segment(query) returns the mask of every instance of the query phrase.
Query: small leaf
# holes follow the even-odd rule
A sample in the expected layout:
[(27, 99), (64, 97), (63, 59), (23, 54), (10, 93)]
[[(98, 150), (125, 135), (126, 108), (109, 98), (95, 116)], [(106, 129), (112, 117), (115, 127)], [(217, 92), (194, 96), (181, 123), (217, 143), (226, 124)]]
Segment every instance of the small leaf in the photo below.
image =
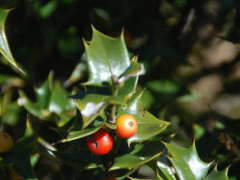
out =
[(229, 180), (228, 176), (227, 175), (229, 167), (225, 168), (223, 171), (219, 171), (217, 170), (217, 166), (215, 166), (215, 167), (211, 172), (205, 179), (206, 180)]
[(130, 78), (137, 77), (141, 75), (145, 74), (145, 72), (144, 65), (142, 64), (136, 63), (138, 62), (134, 62), (132, 63), (131, 64), (131, 65), (121, 77), (119, 78), (118, 83), (120, 83), (124, 82)]
[(151, 157), (145, 158), (139, 157), (135, 155), (131, 154), (128, 154), (121, 156), (115, 158), (114, 163), (110, 169), (111, 170), (123, 169), (127, 169), (131, 170), (133, 168), (142, 164), (144, 164), (149, 161), (150, 161), (161, 154), (162, 153), (159, 153)]
[(13, 57), (9, 47), (7, 38), (5, 30), (5, 24), (7, 17), (8, 13), (12, 10), (8, 10), (4, 9), (6, 10), (0, 10), (0, 53), (12, 64), (21, 72), (24, 74), (25, 74), (18, 66)]
[(123, 34), (118, 38), (112, 38), (105, 35), (96, 30), (93, 26), (92, 28), (93, 32), (92, 40), (89, 42), (84, 41), (84, 45), (86, 50), (87, 56), (87, 60), (89, 72), (89, 78), (88, 82), (84, 83), (84, 85), (89, 85), (100, 86), (100, 87), (112, 84), (112, 77), (115, 76), (119, 77), (129, 67), (130, 63), (129, 56), (124, 40)]
[(61, 142), (67, 142), (75, 140), (81, 138), (88, 136), (96, 132), (103, 126), (104, 122), (96, 120), (95, 120), (92, 125), (93, 126), (89, 126), (85, 129), (78, 131), (72, 131), (69, 133), (67, 138), (62, 140)]
[(43, 119), (44, 117), (40, 109), (37, 108), (33, 103), (26, 95), (22, 90), (19, 90), (19, 94), (20, 98), (18, 99), (18, 103), (20, 106), (24, 106), (27, 110), (29, 112), (35, 116)]
[(151, 144), (136, 144), (132, 152), (123, 155), (115, 158), (114, 162), (110, 170), (125, 169), (129, 169), (129, 170), (133, 168), (146, 163), (154, 159), (155, 158), (160, 156), (162, 148), (162, 144), (159, 142), (155, 142)]
[(77, 81), (78, 81), (83, 78), (84, 75), (87, 71), (87, 67), (86, 63), (81, 62), (77, 64), (70, 77), (65, 81), (63, 85), (64, 87), (68, 87)]
[(173, 173), (171, 169), (171, 165), (165, 154), (166, 153), (163, 153), (158, 160), (157, 163), (158, 170), (160, 175), (166, 179), (169, 180), (176, 180), (176, 178)]
[(129, 102), (127, 107), (123, 107), (119, 112), (117, 116), (119, 116), (122, 114), (130, 114), (134, 116), (138, 122), (138, 130), (136, 134), (128, 139), (127, 141), (129, 145), (134, 142), (136, 142), (140, 143), (158, 134), (171, 124), (170, 123), (165, 121), (161, 120), (158, 119), (143, 108), (141, 104), (141, 99), (142, 93), (140, 94), (138, 94), (133, 100)]
[(188, 179), (195, 180), (201, 180), (206, 176), (208, 171), (211, 164), (212, 163), (204, 163), (199, 157), (196, 150), (195, 143), (194, 143), (188, 148), (184, 148), (180, 147), (170, 144), (164, 143), (170, 153), (171, 153), (172, 157), (169, 157), (169, 159), (173, 165), (178, 176), (180, 180), (184, 180)]
[(52, 152), (56, 157), (64, 163), (69, 165), (70, 166), (77, 169), (77, 170), (81, 170), (90, 166), (96, 165), (94, 166), (96, 167), (101, 166), (102, 162), (102, 160), (101, 156), (93, 155), (92, 153), (88, 152), (63, 152), (55, 151), (53, 152)]
[[(88, 94), (82, 99), (75, 100), (73, 103), (75, 104), (75, 105), (81, 112), (81, 114), (83, 110), (84, 114), (82, 114), (83, 124), (83, 125), (82, 129), (86, 128), (96, 117), (102, 115), (104, 112), (104, 110), (108, 105), (113, 104), (118, 104), (125, 105), (127, 100), (127, 97), (125, 96), (110, 96), (94, 94)], [(83, 116), (87, 114), (88, 116)]]
[(51, 91), (53, 87), (53, 74), (51, 71), (48, 77), (44, 83), (38, 88), (35, 88), (36, 97), (37, 101), (37, 106), (42, 109), (46, 109), (48, 108), (51, 96)]
[(153, 179), (142, 179), (136, 178), (128, 177), (129, 179), (134, 180), (165, 180), (163, 178), (159, 177), (157, 177)]
[(60, 115), (68, 110), (73, 110), (74, 108), (74, 106), (70, 103), (68, 98), (65, 97), (69, 95), (69, 93), (64, 89), (63, 89), (59, 82), (56, 81), (55, 84), (54, 88), (53, 88), (51, 97), (49, 105), (49, 111), (52, 112), (56, 113), (56, 114)]
[(129, 100), (136, 91), (136, 88), (139, 76), (140, 75), (145, 72), (143, 65), (139, 64), (137, 61), (137, 57), (135, 57), (131, 60), (131, 64), (128, 68), (121, 76), (118, 81), (120, 83), (124, 83), (122, 87), (119, 88), (118, 96), (119, 95), (127, 95), (127, 96)]

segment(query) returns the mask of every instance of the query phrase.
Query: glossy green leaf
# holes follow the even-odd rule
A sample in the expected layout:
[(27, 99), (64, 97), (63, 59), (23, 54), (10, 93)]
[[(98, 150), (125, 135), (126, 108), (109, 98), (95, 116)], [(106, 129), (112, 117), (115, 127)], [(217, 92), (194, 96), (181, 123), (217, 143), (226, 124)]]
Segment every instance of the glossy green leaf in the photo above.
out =
[(13, 149), (7, 153), (0, 153), (0, 157), (1, 159), (0, 164), (12, 165), (11, 166), (11, 167), (14, 173), (23, 179), (36, 179), (35, 175), (32, 168), (30, 160), (30, 156), (36, 144), (36, 137), (34, 136), (30, 136), (28, 137), (24, 137), (22, 138), (14, 144)]
[(86, 63), (81, 62), (79, 63), (78, 63), (70, 76), (64, 83), (63, 86), (65, 87), (69, 87), (69, 86), (83, 78), (84, 75), (87, 71), (87, 67)]
[(115, 158), (114, 163), (110, 169), (111, 170), (123, 169), (127, 169), (131, 170), (133, 168), (152, 160), (153, 159), (161, 154), (162, 153), (159, 153), (151, 157), (146, 158), (137, 156), (133, 154), (128, 154), (120, 156)]
[(124, 73), (126, 69), (130, 66), (130, 61), (129, 56), (124, 40), (123, 34), (118, 38), (112, 38), (105, 35), (96, 30), (93, 26), (92, 28), (93, 32), (92, 40), (89, 42), (84, 41), (85, 49), (87, 53), (87, 60), (89, 72), (89, 81), (83, 84), (88, 85), (101, 86), (111, 85), (113, 75), (118, 77)]
[(195, 180), (201, 180), (206, 176), (208, 171), (211, 164), (212, 163), (204, 163), (199, 157), (196, 150), (195, 143), (194, 143), (188, 148), (184, 148), (180, 147), (170, 144), (164, 143), (170, 153), (171, 153), (172, 157), (169, 157), (169, 159), (173, 165), (178, 176), (180, 180), (184, 180), (188, 179)]
[(133, 168), (146, 163), (150, 161), (159, 156), (162, 152), (161, 153), (162, 148), (162, 144), (159, 142), (153, 142), (155, 143), (147, 144), (136, 144), (132, 152), (116, 157), (112, 166), (110, 169), (111, 170), (124, 169), (129, 169), (129, 170)]
[(93, 166), (93, 164), (97, 167), (102, 165), (102, 160), (101, 156), (93, 155), (90, 151), (88, 152), (62, 152), (54, 151), (53, 154), (60, 160), (64, 163), (67, 164), (72, 167), (78, 169), (76, 170), (81, 170), (85, 168), (88, 168), (89, 166)]
[(35, 88), (36, 97), (37, 101), (37, 106), (42, 109), (46, 109), (48, 108), (51, 96), (51, 91), (53, 87), (53, 73), (50, 73), (48, 77), (44, 83), (38, 88)]
[(127, 95), (127, 96), (129, 100), (136, 91), (136, 88), (138, 80), (140, 74), (138, 74), (139, 72), (144, 71), (146, 71), (142, 69), (143, 66), (139, 63), (137, 61), (137, 57), (135, 57), (131, 60), (131, 64), (128, 68), (121, 76), (119, 79), (120, 82), (118, 83), (123, 83), (123, 86), (119, 88), (118, 96), (119, 95)]
[(206, 180), (229, 180), (228, 176), (227, 175), (229, 167), (225, 168), (223, 171), (219, 171), (217, 170), (217, 166), (215, 166), (215, 167), (211, 172), (205, 179)]
[(44, 117), (40, 109), (35, 106), (34, 104), (26, 95), (22, 90), (19, 90), (19, 94), (20, 98), (18, 100), (18, 104), (25, 107), (27, 110), (29, 112), (35, 116), (40, 118), (44, 118)]
[(69, 132), (69, 133), (66, 139), (64, 139), (60, 142), (66, 142), (75, 140), (81, 138), (88, 136), (98, 131), (104, 124), (104, 122), (96, 120), (92, 123), (92, 127), (91, 125), (84, 129), (79, 131), (73, 131)]
[[(160, 156), (147, 163), (147, 165), (153, 169), (153, 170), (157, 170), (158, 174), (163, 178), (169, 180), (176, 180), (175, 176), (172, 171), (171, 168), (172, 165), (171, 164), (166, 155), (166, 148), (163, 144), (158, 141), (149, 146), (150, 145), (146, 146), (150, 148), (155, 148), (159, 149), (159, 151), (163, 152)], [(171, 138), (164, 138), (165, 143), (166, 142), (170, 142)], [(159, 143), (161, 144), (158, 144)]]
[(7, 16), (10, 11), (10, 10), (3, 9), (1, 10), (0, 11), (0, 53), (13, 65), (20, 71), (24, 74), (25, 74), (18, 66), (13, 57), (10, 49), (9, 46), (5, 30), (5, 24), (7, 17)]
[(83, 125), (82, 129), (86, 128), (96, 117), (102, 115), (104, 112), (104, 110), (108, 105), (113, 104), (118, 104), (125, 105), (127, 100), (127, 97), (125, 96), (110, 96), (94, 94), (88, 94), (82, 99), (75, 100), (74, 102), (73, 102), (77, 108), (81, 111), (83, 121)]
[(138, 123), (138, 130), (136, 134), (128, 139), (127, 141), (129, 145), (134, 142), (136, 142), (140, 143), (152, 137), (153, 137), (161, 132), (167, 127), (171, 124), (170, 123), (162, 120), (157, 119), (157, 118), (143, 108), (141, 104), (141, 99), (142, 93), (141, 93), (128, 103), (128, 105), (122, 108), (119, 112), (117, 116), (119, 116), (122, 114), (130, 114), (134, 116), (137, 119)]
[(65, 97), (69, 95), (69, 91), (68, 93), (65, 89), (63, 89), (59, 82), (56, 81), (54, 87), (52, 91), (52, 93), (49, 105), (49, 111), (58, 114), (64, 113), (65, 111), (74, 109), (74, 106), (71, 104), (69, 99)]
[(128, 177), (129, 179), (134, 180), (165, 180), (163, 178), (159, 177), (157, 177), (153, 179), (142, 179), (136, 178)]
[(169, 180), (176, 180), (176, 178), (171, 169), (171, 165), (169, 161), (166, 156), (166, 153), (163, 153), (159, 158), (157, 162), (157, 169), (160, 175), (166, 179)]

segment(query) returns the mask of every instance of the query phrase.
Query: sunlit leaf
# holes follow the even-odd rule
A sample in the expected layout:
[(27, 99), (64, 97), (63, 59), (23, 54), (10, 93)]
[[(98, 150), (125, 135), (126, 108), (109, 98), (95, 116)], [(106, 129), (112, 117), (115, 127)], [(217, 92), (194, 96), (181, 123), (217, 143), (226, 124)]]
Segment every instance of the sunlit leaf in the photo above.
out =
[(154, 142), (156, 143), (148, 144), (136, 144), (132, 152), (116, 157), (112, 166), (110, 169), (111, 170), (123, 169), (127, 169), (131, 170), (133, 168), (146, 163), (152, 160), (157, 157), (159, 157), (162, 152), (160, 151), (162, 150), (161, 148), (162, 146), (160, 142)]
[(130, 66), (130, 61), (129, 56), (124, 40), (123, 34), (118, 38), (112, 38), (105, 35), (96, 30), (93, 26), (92, 28), (93, 32), (92, 40), (89, 42), (84, 41), (85, 49), (87, 53), (87, 60), (89, 72), (89, 81), (83, 84), (87, 85), (104, 86), (112, 84), (112, 76), (117, 76), (118, 77), (123, 74), (126, 69)]
[(223, 171), (219, 171), (217, 170), (217, 166), (215, 166), (215, 167), (205, 179), (206, 180), (229, 180), (228, 176), (227, 175), (229, 167), (225, 168)]
[(10, 11), (11, 10), (2, 9), (4, 10), (0, 10), (0, 53), (13, 65), (20, 71), (24, 74), (25, 74), (18, 66), (13, 57), (10, 49), (9, 46), (5, 30), (5, 24), (7, 17), (7, 16)]
[(81, 138), (88, 136), (98, 131), (104, 124), (104, 122), (95, 120), (92, 125), (91, 127), (91, 125), (86, 128), (82, 130), (76, 131), (72, 131), (68, 134), (67, 138), (62, 140), (61, 142), (66, 142), (75, 140)]
[(83, 122), (83, 129), (87, 127), (97, 116), (99, 116), (104, 113), (104, 110), (108, 105), (113, 104), (118, 104), (125, 105), (127, 100), (127, 97), (125, 96), (110, 96), (94, 94), (88, 94), (82, 99), (81, 99), (76, 100), (73, 102), (77, 108), (81, 111)]
[(37, 117), (44, 118), (44, 117), (40, 109), (35, 106), (34, 104), (26, 95), (22, 90), (19, 90), (20, 99), (19, 97), (18, 102), (18, 103), (20, 106), (24, 106), (28, 111), (29, 112), (35, 116)]
[(36, 97), (37, 101), (37, 106), (42, 109), (46, 109), (48, 108), (51, 96), (51, 91), (53, 87), (53, 73), (50, 73), (48, 78), (46, 80), (39, 88), (35, 88)]
[(194, 143), (188, 148), (184, 148), (170, 144), (164, 143), (170, 153), (171, 153), (172, 157), (169, 157), (169, 159), (173, 165), (178, 176), (180, 180), (184, 180), (188, 179), (195, 180), (202, 180), (207, 174), (211, 163), (204, 163), (199, 157), (196, 150), (195, 143)]
[(134, 180), (165, 180), (163, 178), (159, 177), (157, 177), (153, 179), (142, 179), (129, 177), (129, 179)]

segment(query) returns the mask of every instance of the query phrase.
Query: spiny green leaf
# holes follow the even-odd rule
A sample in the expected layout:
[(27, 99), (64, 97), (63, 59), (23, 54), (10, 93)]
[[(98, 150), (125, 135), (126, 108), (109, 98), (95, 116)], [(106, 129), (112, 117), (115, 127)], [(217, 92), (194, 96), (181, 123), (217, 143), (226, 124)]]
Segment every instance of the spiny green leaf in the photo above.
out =
[(127, 100), (127, 97), (125, 96), (110, 96), (94, 94), (87, 94), (83, 99), (79, 99), (73, 102), (77, 108), (81, 111), (83, 121), (83, 125), (82, 129), (86, 128), (97, 116), (99, 116), (104, 113), (104, 110), (108, 105), (113, 104), (118, 104), (125, 105)]
[(33, 103), (26, 95), (22, 90), (19, 90), (19, 93), (20, 99), (18, 99), (18, 101), (19, 105), (20, 105), (24, 106), (27, 110), (28, 111), (35, 116), (40, 118), (44, 118), (44, 117), (40, 109), (37, 108)]
[(227, 175), (229, 167), (225, 168), (223, 171), (219, 171), (217, 170), (217, 166), (215, 166), (215, 167), (211, 172), (205, 179), (206, 180), (229, 180), (228, 176)]
[(78, 81), (83, 78), (83, 77), (85, 73), (86, 71), (87, 73), (87, 66), (85, 62), (83, 62), (85, 63), (81, 62), (77, 64), (70, 77), (65, 81), (63, 85), (65, 86), (63, 87), (68, 87), (77, 81)]
[(91, 151), (87, 152), (62, 152), (54, 151), (53, 154), (60, 160), (64, 163), (65, 163), (77, 169), (77, 170), (81, 170), (90, 166), (96, 165), (94, 166), (96, 167), (101, 166), (102, 164), (102, 160), (101, 156), (93, 155), (93, 154), (89, 152)]
[(51, 99), (51, 93), (53, 86), (53, 74), (51, 71), (48, 77), (44, 83), (38, 88), (35, 88), (36, 97), (37, 101), (37, 106), (42, 109), (47, 109), (49, 105), (50, 97)]
[(123, 169), (127, 169), (131, 170), (133, 168), (142, 164), (144, 164), (149, 161), (160, 155), (162, 153), (159, 153), (151, 157), (145, 158), (137, 156), (132, 154), (128, 154), (121, 156), (115, 158), (114, 163), (110, 169), (111, 170)]
[(139, 72), (144, 74), (145, 70), (141, 68), (144, 66), (137, 62), (137, 57), (135, 57), (131, 60), (131, 64), (128, 68), (121, 76), (119, 79), (119, 83), (123, 83), (125, 84), (121, 87), (119, 89), (118, 95), (127, 95), (127, 96), (129, 100), (136, 91), (136, 88), (138, 80), (139, 74), (140, 76)]
[(67, 138), (62, 140), (61, 142), (67, 142), (75, 140), (81, 138), (88, 136), (98, 131), (104, 124), (104, 122), (96, 120), (94, 121), (92, 126), (89, 126), (85, 129), (78, 131), (72, 131), (69, 133)]
[(127, 141), (129, 145), (134, 142), (136, 142), (140, 143), (158, 134), (171, 124), (170, 123), (162, 120), (157, 119), (157, 118), (143, 108), (141, 104), (141, 98), (142, 94), (143, 93), (139, 94), (129, 102), (127, 108), (126, 106), (124, 107), (119, 111), (117, 116), (119, 116), (122, 114), (130, 114), (134, 116), (138, 122), (138, 130), (136, 134), (128, 139)]
[(110, 169), (111, 170), (124, 169), (131, 169), (138, 166), (146, 163), (154, 159), (155, 158), (160, 156), (162, 148), (162, 144), (159, 142), (153, 142), (155, 143), (147, 144), (136, 144), (132, 152), (125, 154), (121, 156), (116, 157), (112, 166)]
[(0, 10), (0, 53), (12, 64), (20, 71), (24, 74), (25, 74), (18, 66), (13, 57), (9, 47), (7, 38), (5, 30), (5, 24), (7, 17), (7, 16), (10, 11), (11, 10)]
[(208, 171), (211, 164), (212, 163), (204, 163), (199, 157), (196, 150), (195, 143), (194, 143), (188, 148), (184, 148), (180, 147), (170, 144), (164, 143), (170, 153), (171, 153), (172, 157), (169, 157), (169, 159), (173, 165), (178, 176), (180, 180), (184, 180), (188, 179), (195, 180), (201, 180), (206, 176)]
[(165, 157), (165, 153), (161, 155), (157, 162), (157, 164), (158, 170), (160, 175), (168, 180), (176, 180), (176, 178), (173, 173), (171, 169), (171, 166), (168, 161), (166, 155)]
[(128, 177), (129, 179), (134, 180), (165, 180), (163, 178), (159, 177), (157, 177), (153, 179), (142, 179), (136, 178)]
[(89, 42), (84, 41), (84, 45), (87, 53), (87, 60), (89, 72), (89, 81), (83, 84), (88, 85), (101, 86), (111, 85), (113, 75), (118, 77), (123, 74), (125, 70), (129, 67), (130, 63), (129, 55), (125, 44), (123, 34), (118, 38), (112, 38), (105, 35), (96, 30), (93, 26), (92, 28), (93, 32), (92, 40)]

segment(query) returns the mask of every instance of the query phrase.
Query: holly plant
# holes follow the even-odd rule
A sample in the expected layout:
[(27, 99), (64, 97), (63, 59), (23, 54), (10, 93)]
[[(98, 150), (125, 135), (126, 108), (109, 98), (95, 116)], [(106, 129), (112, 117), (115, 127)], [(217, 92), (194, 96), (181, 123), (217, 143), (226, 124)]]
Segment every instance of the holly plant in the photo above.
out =
[[(83, 40), (88, 68), (88, 81), (81, 84), (70, 93), (64, 89), (58, 81), (54, 79), (54, 73), (50, 73), (46, 81), (39, 87), (34, 87), (36, 100), (32, 100), (23, 90), (19, 90), (18, 105), (24, 107), (27, 111), (25, 133), (7, 152), (1, 150), (0, 157), (0, 165), (9, 166), (12, 173), (21, 179), (39, 179), (33, 170), (40, 158), (46, 158), (51, 162), (48, 166), (53, 165), (59, 167), (56, 176), (60, 179), (116, 179), (121, 180), (125, 179), (138, 180), (144, 177), (138, 175), (139, 167), (146, 166), (151, 168), (155, 175), (151, 180), (228, 180), (227, 174), (228, 168), (222, 171), (218, 171), (216, 166), (211, 170), (211, 163), (205, 163), (199, 158), (194, 142), (190, 148), (183, 148), (169, 143), (176, 132), (169, 133), (168, 129), (173, 123), (159, 119), (143, 108), (141, 101), (144, 91), (137, 91), (138, 78), (145, 73), (144, 65), (138, 62), (138, 56), (130, 57), (124, 41), (123, 33), (117, 38), (108, 37), (92, 27), (93, 34), (91, 41)], [(0, 48), (5, 57), (16, 66), (13, 60), (6, 42)], [(4, 27), (1, 19), (1, 39), (2, 43), (4, 39)], [(0, 147), (2, 142), (6, 142), (7, 137), (3, 134), (0, 138)], [(55, 139), (45, 135), (45, 131), (55, 135)], [(41, 127), (39, 132), (36, 127)]]

